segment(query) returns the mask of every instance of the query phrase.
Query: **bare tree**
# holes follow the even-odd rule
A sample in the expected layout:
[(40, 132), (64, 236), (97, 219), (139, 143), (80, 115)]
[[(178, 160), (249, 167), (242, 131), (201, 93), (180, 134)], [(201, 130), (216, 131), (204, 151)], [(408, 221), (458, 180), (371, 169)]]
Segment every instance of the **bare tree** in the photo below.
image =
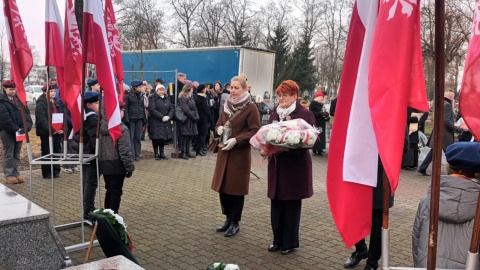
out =
[(117, 23), (121, 37), (123, 50), (135, 50), (158, 49), (166, 46), (162, 41), (162, 35), (164, 31), (164, 11), (157, 6), (157, 2), (154, 0), (123, 0), (115, 2), (120, 8), (116, 11), (117, 15)]
[(205, 0), (201, 6), (201, 14), (199, 17), (199, 34), (196, 43), (201, 46), (208, 46), (212, 47), (221, 45), (223, 41), (222, 35), (226, 20), (225, 21), (225, 16), (227, 16), (227, 8), (224, 4), (219, 1), (213, 0)]
[(352, 0), (327, 0), (322, 2), (321, 7), (322, 12), (320, 18), (318, 36), (318, 46), (313, 50), (316, 58), (316, 65), (318, 74), (320, 79), (331, 96), (336, 96), (340, 80), (343, 63), (343, 59), (347, 37), (349, 12), (352, 10)]
[(224, 3), (228, 11), (228, 16), (226, 16), (226, 24), (223, 30), (226, 37), (230, 45), (248, 45), (250, 39), (248, 30), (250, 26), (250, 21), (254, 16), (250, 8), (251, 3), (250, 0), (224, 0)]
[(256, 21), (258, 21), (258, 25), (263, 28), (260, 33), (261, 37), (259, 44), (267, 48), (270, 47), (275, 30), (279, 27), (284, 27), (290, 29), (295, 28), (296, 20), (290, 15), (293, 11), (291, 1), (285, 0), (273, 1), (275, 0), (270, 0), (266, 5), (261, 7), (259, 12), (257, 14)]
[[(189, 48), (193, 47), (192, 37), (195, 34), (198, 21), (201, 16), (200, 12), (202, 4), (205, 0), (170, 0), (169, 3), (173, 8), (174, 12), (173, 17), (175, 22), (174, 32), (172, 36), (178, 33), (181, 37), (181, 41), (177, 41), (173, 38), (170, 38), (171, 43), (180, 44), (185, 47)], [(197, 33), (198, 36), (198, 30)]]
[[(458, 0), (454, 2), (446, 1), (445, 24), (445, 49), (446, 75), (450, 82), (448, 86), (455, 90), (457, 89), (458, 82), (459, 68), (465, 59), (469, 39), (472, 22), (474, 2), (466, 0)], [(435, 57), (434, 42), (435, 38), (434, 29), (435, 24), (434, 17), (434, 0), (428, 0), (423, 2), (421, 9), (421, 33), (422, 49), (426, 82), (427, 92), (430, 97), (433, 97), (434, 89), (434, 81)]]
[(8, 61), (9, 57), (9, 52), (7, 48), (8, 44), (7, 37), (4, 24), (1, 24), (0, 27), (0, 81), (3, 81), (7, 73), (6, 70), (9, 65)]

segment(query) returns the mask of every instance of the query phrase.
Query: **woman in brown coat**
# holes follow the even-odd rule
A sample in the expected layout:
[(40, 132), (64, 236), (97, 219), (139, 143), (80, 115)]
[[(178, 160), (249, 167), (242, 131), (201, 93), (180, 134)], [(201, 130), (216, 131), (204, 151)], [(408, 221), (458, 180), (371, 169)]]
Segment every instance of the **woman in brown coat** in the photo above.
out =
[[(269, 251), (277, 251), (281, 249), (281, 253), (285, 255), (291, 253), (295, 248), (299, 247), (299, 230), (302, 199), (308, 198), (313, 195), (312, 172), (312, 161), (309, 149), (301, 148), (278, 153), (275, 157), (269, 159), (268, 168), (268, 196), (271, 200), (271, 222), (273, 233), (273, 242), (268, 248)], [(292, 80), (282, 81), (276, 92), (279, 100), (279, 104), (270, 117), (269, 123), (276, 121), (283, 121), (301, 118), (311, 125), (315, 126), (315, 118), (312, 112), (305, 108), (297, 101), (299, 93), (299, 86)]]
[(259, 113), (255, 104), (251, 102), (250, 94), (248, 93), (246, 80), (241, 77), (234, 77), (231, 81), (231, 90), (230, 95), (224, 104), (224, 108), (216, 125), (216, 132), (220, 135), (226, 135), (231, 132), (231, 136), (222, 136), (229, 138), (223, 142), (223, 146), (219, 148), (215, 170), (212, 182), (211, 188), (219, 193), (222, 212), (226, 216), (226, 220), (223, 226), (217, 228), (216, 232), (223, 232), (226, 237), (233, 236), (239, 232), (239, 223), (243, 209), (244, 201), (244, 196), (248, 195), (251, 163), (251, 148), (249, 142), (250, 138), (260, 129)]

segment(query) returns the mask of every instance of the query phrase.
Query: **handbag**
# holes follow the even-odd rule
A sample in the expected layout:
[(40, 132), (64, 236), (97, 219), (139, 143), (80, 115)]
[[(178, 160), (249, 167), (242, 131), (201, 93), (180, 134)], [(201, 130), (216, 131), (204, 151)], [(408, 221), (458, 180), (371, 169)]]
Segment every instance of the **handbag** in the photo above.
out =
[(209, 151), (214, 152), (212, 153), (217, 153), (218, 151), (219, 138), (212, 138), (211, 137), (210, 142), (208, 146)]
[(174, 116), (175, 120), (180, 122), (182, 123), (186, 122), (187, 118), (187, 117), (184, 113), (179, 105), (176, 105), (175, 108), (175, 112)]

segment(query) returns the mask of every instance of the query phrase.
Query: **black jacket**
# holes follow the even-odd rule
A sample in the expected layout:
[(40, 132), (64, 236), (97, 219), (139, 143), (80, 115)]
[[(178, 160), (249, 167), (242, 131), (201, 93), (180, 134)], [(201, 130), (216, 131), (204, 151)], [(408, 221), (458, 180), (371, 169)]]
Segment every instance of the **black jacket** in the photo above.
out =
[(125, 121), (128, 122), (131, 120), (146, 119), (145, 111), (144, 94), (142, 93), (136, 92), (133, 89), (130, 93), (126, 93), (124, 97), (124, 101), (126, 105), (125, 108)]
[(199, 117), (199, 122), (208, 123), (213, 123), (211, 111), (207, 103), (207, 99), (206, 97), (199, 94), (197, 94), (197, 97), (195, 101)]
[[(173, 120), (174, 108), (170, 100), (166, 95), (162, 99), (158, 94), (154, 94), (149, 97), (149, 103), (148, 107), (149, 115), (149, 124), (148, 126), (149, 138), (153, 140), (161, 139), (164, 140), (168, 140), (172, 139), (173, 135), (172, 125), (171, 120)], [(161, 119), (165, 116), (170, 117), (170, 120), (164, 123)]]
[[(48, 113), (47, 100), (45, 94), (43, 94), (38, 98), (35, 110), (35, 119), (36, 135), (39, 136), (49, 136), (49, 128)], [(56, 100), (57, 99), (53, 99), (54, 101), (53, 103), (49, 103), (52, 105), (50, 109), (50, 114), (51, 116), (54, 111), (53, 106), (55, 106), (57, 110), (57, 112), (61, 113), (62, 112), (59, 104)], [(52, 134), (56, 132), (52, 125)]]
[(23, 129), (24, 125), (23, 124), (22, 115), (20, 110), (25, 110), (28, 131), (30, 131), (33, 125), (33, 121), (32, 121), (28, 107), (23, 105), (18, 99), (19, 98), (14, 98), (14, 101), (12, 103), (6, 95), (2, 93), (0, 96), (0, 130), (4, 130), (8, 132), (13, 134), (20, 129)]
[[(85, 115), (86, 119), (84, 122), (84, 134), (83, 132), (84, 140), (84, 154), (95, 154), (96, 135), (98, 122), (98, 117), (96, 113), (91, 109), (85, 108)], [(80, 135), (80, 131), (74, 135), (72, 142), (72, 149), (78, 152), (79, 150)]]

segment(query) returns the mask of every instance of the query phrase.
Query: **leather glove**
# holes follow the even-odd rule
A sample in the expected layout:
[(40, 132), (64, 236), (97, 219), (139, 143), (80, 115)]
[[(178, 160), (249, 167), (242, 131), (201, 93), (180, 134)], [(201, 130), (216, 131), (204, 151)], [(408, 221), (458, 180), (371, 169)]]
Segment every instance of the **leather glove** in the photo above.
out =
[(217, 131), (216, 131), (218, 135), (222, 135), (224, 130), (224, 127), (223, 126), (219, 126), (217, 129)]
[(23, 128), (20, 128), (19, 132), (18, 130), (19, 134), (25, 134), (25, 132)]
[(227, 151), (231, 149), (235, 146), (237, 142), (235, 138), (231, 138), (229, 139), (224, 143), (225, 147), (222, 148), (223, 151)]
[(169, 116), (164, 116), (163, 118), (162, 116), (162, 121), (165, 122), (167, 122), (169, 120)]
[(125, 175), (126, 178), (130, 178), (133, 174), (133, 172), (129, 171), (127, 171)]

